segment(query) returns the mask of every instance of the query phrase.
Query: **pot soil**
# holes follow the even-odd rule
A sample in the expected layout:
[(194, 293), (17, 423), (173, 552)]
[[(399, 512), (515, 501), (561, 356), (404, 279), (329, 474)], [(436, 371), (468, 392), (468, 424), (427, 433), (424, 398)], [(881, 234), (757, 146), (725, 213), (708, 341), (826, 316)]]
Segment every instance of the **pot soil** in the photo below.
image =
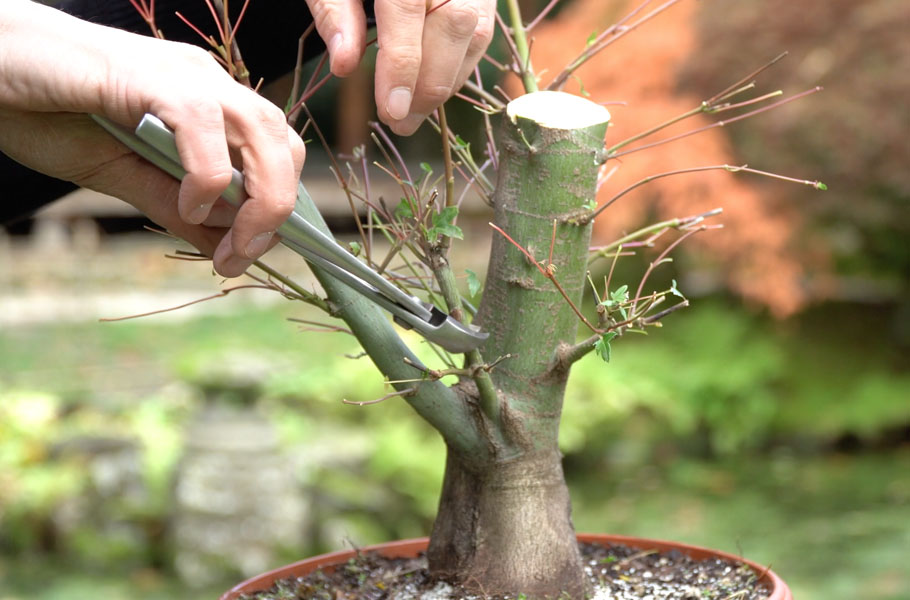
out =
[[(773, 571), (755, 563), (726, 553), (680, 543), (613, 535), (579, 534), (578, 539), (594, 583), (600, 578), (608, 580), (610, 587), (597, 593), (593, 599), (630, 600), (637, 598), (677, 598), (681, 600), (727, 599), (748, 600), (794, 600), (789, 588)], [(427, 546), (428, 538), (400, 541), (322, 555), (294, 563), (249, 579), (223, 594), (220, 600), (320, 598), (317, 590), (325, 590), (327, 581), (331, 581), (333, 593), (326, 597), (350, 600), (397, 598), (419, 600), (423, 591), (431, 598), (457, 598), (470, 597), (428, 578), (422, 556)], [(376, 569), (390, 571), (394, 576), (376, 575)], [(257, 595), (274, 587), (273, 593)]]

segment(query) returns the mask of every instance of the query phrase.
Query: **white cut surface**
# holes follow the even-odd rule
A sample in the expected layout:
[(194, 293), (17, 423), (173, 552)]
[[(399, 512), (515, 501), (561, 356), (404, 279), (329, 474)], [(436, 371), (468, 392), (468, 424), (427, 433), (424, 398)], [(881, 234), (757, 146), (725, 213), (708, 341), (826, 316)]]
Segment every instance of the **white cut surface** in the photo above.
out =
[(507, 106), (507, 114), (514, 124), (518, 116), (532, 120), (544, 127), (555, 129), (581, 129), (610, 121), (610, 113), (606, 108), (585, 98), (558, 91), (540, 91), (521, 96), (511, 101)]

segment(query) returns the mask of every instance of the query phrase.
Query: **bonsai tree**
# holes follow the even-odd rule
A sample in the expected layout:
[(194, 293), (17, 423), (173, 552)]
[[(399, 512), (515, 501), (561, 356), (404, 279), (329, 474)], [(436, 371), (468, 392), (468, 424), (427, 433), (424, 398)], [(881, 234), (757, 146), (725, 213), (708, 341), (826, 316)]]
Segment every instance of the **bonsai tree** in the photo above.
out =
[[(400, 398), (440, 433), (447, 447), (444, 483), (427, 554), (431, 573), (487, 594), (523, 593), (528, 597), (584, 597), (585, 579), (572, 521), (569, 493), (563, 475), (558, 435), (564, 391), (573, 364), (591, 352), (608, 362), (616, 337), (658, 325), (665, 316), (689, 303), (675, 285), (663, 290), (649, 290), (648, 278), (686, 238), (716, 226), (705, 223), (721, 209), (653, 224), (591, 251), (591, 224), (614, 202), (651, 179), (598, 196), (598, 190), (609, 178), (612, 156), (693, 114), (714, 114), (748, 107), (734, 119), (759, 113), (781, 103), (770, 93), (742, 101), (759, 69), (686, 114), (673, 117), (628, 140), (605, 144), (610, 112), (592, 100), (560, 91), (582, 64), (680, 0), (670, 0), (647, 12), (646, 1), (616, 23), (579, 42), (580, 55), (561, 72), (544, 76), (533, 71), (528, 33), (559, 1), (552, 0), (530, 24), (522, 18), (518, 0), (507, 0), (500, 24), (510, 58), (494, 65), (520, 79), (525, 94), (506, 102), (502, 90), (488, 91), (479, 74), (464, 87), (462, 98), (480, 108), (486, 127), (487, 146), (479, 152), (449, 128), (444, 107), (428, 120), (439, 133), (444, 173), (436, 178), (429, 166), (410, 170), (379, 125), (373, 134), (385, 171), (399, 183), (403, 200), (394, 207), (372, 197), (336, 164), (338, 180), (352, 201), (367, 202), (366, 218), (357, 218), (361, 239), (351, 250), (411, 293), (422, 295), (457, 319), (479, 327), (490, 336), (480, 348), (457, 357), (435, 347), (439, 365), (425, 365), (404, 342), (386, 313), (315, 265), (312, 269), (325, 294), (316, 295), (260, 262), (258, 266), (268, 275), (259, 281), (342, 320), (395, 391), (381, 399)], [(456, 174), (492, 207), (493, 242), (479, 306), (474, 312), (448, 258), (465, 236), (457, 224), (461, 195), (456, 193)], [(677, 236), (653, 259), (636, 285), (616, 285), (611, 278), (617, 259), (652, 245), (665, 234)], [(305, 103), (319, 85), (318, 71), (305, 86), (298, 75), (287, 113), (293, 123), (307, 113)], [(232, 73), (244, 73), (239, 48), (213, 45)], [(760, 173), (743, 166), (709, 165), (683, 171), (721, 170)], [(301, 206), (307, 219), (329, 232), (314, 205)], [(592, 260), (605, 259), (601, 282), (590, 277)], [(472, 297), (482, 285), (471, 273), (466, 282)], [(375, 238), (385, 238), (389, 250), (381, 252)], [(456, 376), (454, 385), (442, 383), (445, 376)], [(582, 306), (587, 294), (595, 310)], [(225, 19), (226, 40), (232, 39)], [(820, 188), (819, 182), (799, 181)]]

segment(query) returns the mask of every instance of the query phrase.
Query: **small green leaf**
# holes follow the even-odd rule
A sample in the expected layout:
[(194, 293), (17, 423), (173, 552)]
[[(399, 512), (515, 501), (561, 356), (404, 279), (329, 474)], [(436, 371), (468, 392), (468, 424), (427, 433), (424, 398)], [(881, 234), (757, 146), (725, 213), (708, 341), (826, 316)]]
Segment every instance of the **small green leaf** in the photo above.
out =
[(628, 285), (623, 285), (611, 293), (611, 300), (616, 304), (621, 304), (629, 300), (629, 296), (628, 289)]
[(610, 342), (617, 336), (617, 332), (608, 332), (603, 334), (600, 338), (594, 345), (594, 350), (605, 362), (609, 363), (611, 358), (611, 347)]
[(427, 175), (431, 175), (433, 172), (432, 168), (429, 163), (425, 162), (421, 162), (420, 167)]
[(675, 279), (673, 279), (672, 284), (670, 289), (670, 293), (681, 298), (685, 299), (685, 296), (679, 291), (677, 287), (677, 283)]
[(828, 186), (822, 182), (818, 181), (820, 182), (816, 182), (816, 189), (823, 191), (827, 191), (828, 190)]
[(598, 36), (598, 32), (596, 30), (590, 34), (586, 41), (586, 47), (589, 47), (594, 44)]
[(354, 256), (359, 256), (362, 250), (362, 245), (358, 242), (354, 241), (349, 243), (349, 248), (351, 252)]
[(413, 218), (413, 212), (409, 203), (403, 198), (395, 209), (394, 214), (399, 220)]
[(466, 269), (468, 289), (469, 293), (472, 298), (481, 290), (482, 285), (476, 273), (470, 269)]
[(469, 147), (469, 145), (461, 136), (456, 134), (455, 138), (456, 146), (459, 148), (465, 148)]
[(442, 236), (460, 239), (463, 239), (463, 232), (454, 222), (458, 214), (458, 207), (454, 206), (444, 208), (441, 212), (433, 215), (432, 220), (434, 226), (427, 231), (427, 237), (428, 241), (433, 242), (437, 236)]

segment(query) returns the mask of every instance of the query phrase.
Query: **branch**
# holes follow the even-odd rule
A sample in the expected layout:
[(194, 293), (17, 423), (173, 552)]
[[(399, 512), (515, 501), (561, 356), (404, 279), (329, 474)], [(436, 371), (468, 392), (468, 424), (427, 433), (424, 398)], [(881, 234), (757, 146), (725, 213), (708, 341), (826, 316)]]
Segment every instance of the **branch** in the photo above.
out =
[(350, 401), (346, 399), (342, 399), (342, 403), (350, 405), (363, 406), (378, 404), (394, 397), (401, 397), (406, 398), (414, 395), (417, 391), (417, 387), (410, 387), (400, 390), (396, 390), (377, 399), (369, 401)]
[(669, 8), (681, 0), (669, 0), (626, 28), (623, 24), (628, 21), (644, 8), (652, 0), (646, 0), (618, 22), (603, 32), (547, 86), (546, 90), (560, 90), (577, 69), (613, 43)]
[(703, 225), (695, 229), (692, 229), (686, 232), (666, 247), (656, 259), (649, 264), (649, 266), (641, 280), (637, 289), (635, 297), (632, 301), (631, 313), (635, 315), (637, 304), (642, 298), (641, 294), (648, 279), (655, 268), (664, 262), (664, 260), (671, 251), (685, 240), (694, 235), (709, 228), (708, 226)]
[[(651, 246), (656, 239), (670, 229), (683, 229), (699, 223), (709, 217), (721, 214), (722, 208), (717, 208), (700, 214), (682, 218), (676, 218), (650, 225), (629, 234), (605, 246), (596, 248), (594, 255), (589, 260), (589, 264), (599, 258), (607, 257), (614, 249), (630, 247), (634, 244), (641, 246)], [(642, 242), (634, 241), (649, 234), (655, 234)], [(618, 249), (613, 262), (614, 266), (619, 253)]]
[(553, 10), (560, 0), (550, 0), (546, 7), (529, 23), (525, 29), (528, 34), (532, 30)]
[[(538, 85), (530, 61), (530, 53), (524, 24), (522, 18), (518, 0), (506, 0), (509, 13), (509, 17), (511, 26), (511, 37), (514, 41), (515, 58), (519, 69), (519, 74), (523, 82), (524, 88), (526, 93), (532, 93), (538, 91)], [(507, 38), (509, 32), (506, 30)]]
[(630, 149), (623, 152), (613, 153), (608, 153), (608, 158), (614, 158), (674, 141), (711, 129), (718, 127), (723, 127), (727, 125), (762, 113), (773, 109), (793, 101), (818, 92), (824, 89), (820, 86), (811, 89), (763, 107), (726, 120), (722, 120), (694, 130)]
[[(311, 267), (336, 310), (336, 314), (345, 321), (375, 364), (389, 379), (402, 382), (413, 378), (420, 372), (402, 362), (405, 357), (416, 363), (420, 362), (401, 339), (379, 307), (317, 267)], [(440, 432), (448, 444), (460, 451), (476, 454), (481, 454), (489, 451), (489, 446), (478, 429), (477, 422), (468, 404), (459, 399), (455, 392), (440, 382), (424, 381), (417, 386), (411, 386), (401, 383), (394, 384), (399, 392), (411, 387), (416, 387), (416, 391), (405, 398), (416, 412)], [(331, 234), (310, 196), (304, 192), (300, 194), (298, 209), (302, 216), (326, 234)]]
[(267, 285), (260, 285), (247, 284), (224, 289), (218, 293), (191, 301), (180, 305), (133, 315), (118, 317), (100, 318), (99, 322), (116, 322), (146, 317), (178, 310), (197, 304), (215, 299), (224, 297), (235, 291), (246, 289), (265, 289), (274, 291), (274, 288)]

